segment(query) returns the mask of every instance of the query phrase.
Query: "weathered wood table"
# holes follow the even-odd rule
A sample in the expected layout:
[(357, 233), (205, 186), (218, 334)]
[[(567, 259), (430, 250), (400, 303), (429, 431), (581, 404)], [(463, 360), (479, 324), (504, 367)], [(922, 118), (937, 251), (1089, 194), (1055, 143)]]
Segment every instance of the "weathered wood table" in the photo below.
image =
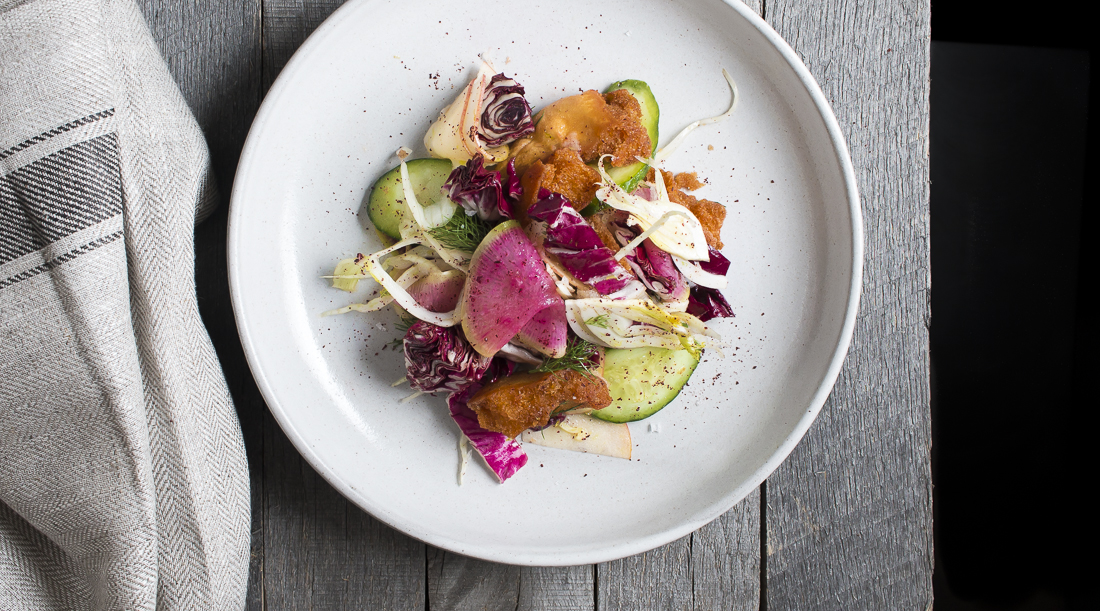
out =
[[(718, 520), (687, 537), (647, 553), (600, 565), (559, 568), (523, 568), (482, 562), (435, 549), (384, 526), (341, 497), (300, 457), (268, 412), (250, 374), (233, 323), (226, 272), (226, 206), (196, 230), (198, 290), (202, 314), (218, 350), (240, 415), (251, 469), (253, 537), (248, 609), (915, 609), (923, 611), (932, 605), (932, 538), (928, 342), (929, 275), (928, 166), (930, 6), (928, 0), (754, 0), (749, 4), (789, 42), (817, 79), (831, 103), (850, 146), (861, 193), (866, 236), (862, 301), (852, 346), (833, 393), (813, 427), (785, 463), (758, 490)], [(267, 88), (305, 37), (342, 3), (338, 0), (140, 0), (155, 38), (207, 136), (223, 194), (228, 194), (245, 135)]]

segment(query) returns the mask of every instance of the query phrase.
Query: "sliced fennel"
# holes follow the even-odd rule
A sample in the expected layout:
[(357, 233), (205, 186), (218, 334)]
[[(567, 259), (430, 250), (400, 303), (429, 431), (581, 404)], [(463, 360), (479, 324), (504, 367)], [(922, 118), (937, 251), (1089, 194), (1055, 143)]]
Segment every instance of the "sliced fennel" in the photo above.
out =
[(670, 219), (674, 216), (684, 216), (684, 213), (678, 210), (669, 210), (660, 217), (649, 227), (623, 247), (613, 256), (618, 262), (624, 257), (628, 255), (643, 242), (653, 233), (657, 231)]
[[(407, 252), (390, 258), (382, 262), (382, 269), (392, 278), (396, 278), (397, 283), (406, 290), (420, 280), (450, 274), (456, 274), (461, 273), (451, 269), (442, 272), (436, 262), (422, 256), (434, 254), (429, 250), (423, 247), (417, 247)], [(363, 312), (370, 312), (380, 310), (394, 301), (394, 297), (387, 291), (383, 291), (381, 295), (366, 303), (355, 303), (336, 309), (323, 312), (321, 316), (344, 314), (352, 311)], [(365, 256), (363, 262), (365, 269), (367, 260)]]
[[(434, 312), (420, 305), (407, 290), (414, 283), (433, 275), (445, 274), (455, 269), (465, 272), (470, 261), (467, 254), (443, 246), (430, 234), (430, 230), (445, 224), (459, 207), (446, 198), (426, 207), (420, 204), (412, 188), (405, 159), (409, 150), (402, 148), (398, 153), (403, 194), (411, 215), (403, 220), (399, 230), (402, 240), (355, 263), (384, 287), (385, 292), (377, 298), (365, 304), (351, 304), (340, 309), (328, 311), (324, 315), (337, 314), (352, 311), (368, 312), (377, 310), (394, 301), (416, 318), (445, 327), (453, 326), (460, 321), (456, 311), (442, 313)], [(409, 246), (416, 246), (399, 255), (387, 257)]]
[(596, 196), (607, 205), (630, 214), (628, 223), (647, 230), (661, 221), (661, 225), (647, 236), (653, 243), (666, 252), (690, 260), (709, 260), (709, 251), (704, 232), (698, 219), (685, 207), (670, 200), (661, 172), (656, 170), (653, 183), (642, 183), (651, 185), (656, 195), (656, 200), (652, 201), (626, 192), (613, 181), (604, 168), (602, 157), (598, 165), (598, 170), (603, 180)]
[(448, 248), (431, 235), (431, 230), (446, 224), (459, 207), (447, 198), (441, 198), (438, 202), (427, 207), (422, 206), (417, 199), (409, 177), (406, 161), (401, 158), (401, 172), (402, 186), (405, 202), (411, 213), (411, 218), (405, 218), (400, 227), (400, 234), (404, 241), (413, 240), (417, 243), (422, 243), (429, 247), (451, 266), (463, 271), (467, 270), (469, 256), (463, 252)]
[(334, 270), (333, 275), (322, 277), (328, 279), (332, 279), (332, 287), (349, 292), (353, 292), (357, 289), (358, 281), (362, 279), (366, 279), (370, 277), (364, 266), (365, 256), (359, 253), (356, 257), (342, 260), (338, 262)]
[(382, 263), (382, 258), (404, 247), (421, 243), (417, 237), (403, 240), (388, 248), (370, 255), (367, 259), (367, 268), (376, 281), (382, 285), (393, 299), (412, 315), (419, 319), (444, 327), (452, 326), (461, 321), (454, 310), (446, 313), (433, 312), (422, 306), (410, 295), (404, 287), (385, 270)]
[(693, 130), (700, 126), (719, 122), (724, 120), (730, 116), (736, 108), (739, 98), (736, 84), (732, 77), (727, 70), (723, 68), (722, 73), (730, 88), (731, 92), (731, 103), (728, 109), (720, 115), (704, 119), (698, 120), (690, 124), (675, 136), (672, 141), (667, 144), (655, 153), (653, 157), (654, 163), (659, 163), (671, 156)]
[(658, 347), (672, 349), (687, 349), (697, 357), (705, 346), (706, 338), (718, 338), (717, 334), (696, 317), (687, 313), (666, 309), (646, 299), (621, 299), (596, 298), (566, 300), (566, 318), (572, 330), (581, 338), (597, 345), (614, 348)]
[(508, 155), (508, 146), (486, 147), (481, 144), (479, 136), (483, 106), (486, 89), (496, 71), (484, 58), (477, 74), (455, 100), (441, 112), (424, 137), (424, 145), (430, 155), (434, 157), (451, 160), (454, 167), (458, 167), (479, 153), (484, 156), (487, 164), (497, 163), (506, 159)]
[(716, 289), (722, 289), (726, 287), (728, 282), (726, 276), (711, 273), (706, 271), (696, 262), (687, 260), (673, 255), (672, 257), (675, 265), (686, 279), (700, 286)]

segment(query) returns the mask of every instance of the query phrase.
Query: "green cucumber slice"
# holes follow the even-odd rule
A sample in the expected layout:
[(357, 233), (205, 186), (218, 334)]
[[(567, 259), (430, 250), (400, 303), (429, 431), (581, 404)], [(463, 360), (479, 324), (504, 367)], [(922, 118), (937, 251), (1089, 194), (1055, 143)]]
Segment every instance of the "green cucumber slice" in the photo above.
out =
[(670, 403), (680, 392), (696, 368), (698, 361), (689, 351), (649, 347), (626, 349), (607, 349), (605, 355), (603, 378), (607, 381), (612, 402), (608, 407), (592, 412), (592, 416), (606, 421), (619, 423), (636, 421), (649, 417)]
[[(410, 212), (405, 204), (399, 166), (387, 172), (373, 184), (369, 198), (368, 211), (371, 221), (378, 230), (385, 235), (396, 240), (401, 239), (400, 230), (401, 222)], [(444, 159), (424, 158), (407, 161), (409, 175), (415, 195), (420, 204), (425, 207), (441, 199), (441, 189), (452, 171), (452, 161)]]
[[(642, 123), (648, 131), (652, 146), (650, 154), (656, 151), (658, 140), (659, 106), (650, 88), (644, 81), (632, 79), (615, 82), (605, 90), (605, 94), (616, 90), (625, 89), (637, 99), (641, 107)], [(608, 173), (615, 182), (628, 192), (632, 191), (645, 177), (649, 165), (639, 162), (625, 166), (608, 168)]]

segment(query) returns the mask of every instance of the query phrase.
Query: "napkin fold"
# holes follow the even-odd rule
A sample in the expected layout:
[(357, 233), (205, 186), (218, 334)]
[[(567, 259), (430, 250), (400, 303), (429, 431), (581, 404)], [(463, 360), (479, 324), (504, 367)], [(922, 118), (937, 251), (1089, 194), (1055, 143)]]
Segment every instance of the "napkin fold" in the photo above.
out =
[(133, 0), (0, 0), (0, 609), (227, 609), (243, 607), (248, 571), (250, 508), (247, 468), (240, 429), (220, 366), (198, 313), (194, 279), (194, 224), (215, 205), (206, 145)]

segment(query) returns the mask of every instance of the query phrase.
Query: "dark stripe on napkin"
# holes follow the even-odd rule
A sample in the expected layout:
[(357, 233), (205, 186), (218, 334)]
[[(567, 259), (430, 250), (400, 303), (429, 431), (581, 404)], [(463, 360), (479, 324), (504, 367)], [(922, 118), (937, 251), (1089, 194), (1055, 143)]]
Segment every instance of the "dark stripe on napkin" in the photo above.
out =
[(0, 178), (0, 264), (10, 261), (121, 213), (123, 208), (118, 140), (116, 134), (112, 133), (70, 146)]

